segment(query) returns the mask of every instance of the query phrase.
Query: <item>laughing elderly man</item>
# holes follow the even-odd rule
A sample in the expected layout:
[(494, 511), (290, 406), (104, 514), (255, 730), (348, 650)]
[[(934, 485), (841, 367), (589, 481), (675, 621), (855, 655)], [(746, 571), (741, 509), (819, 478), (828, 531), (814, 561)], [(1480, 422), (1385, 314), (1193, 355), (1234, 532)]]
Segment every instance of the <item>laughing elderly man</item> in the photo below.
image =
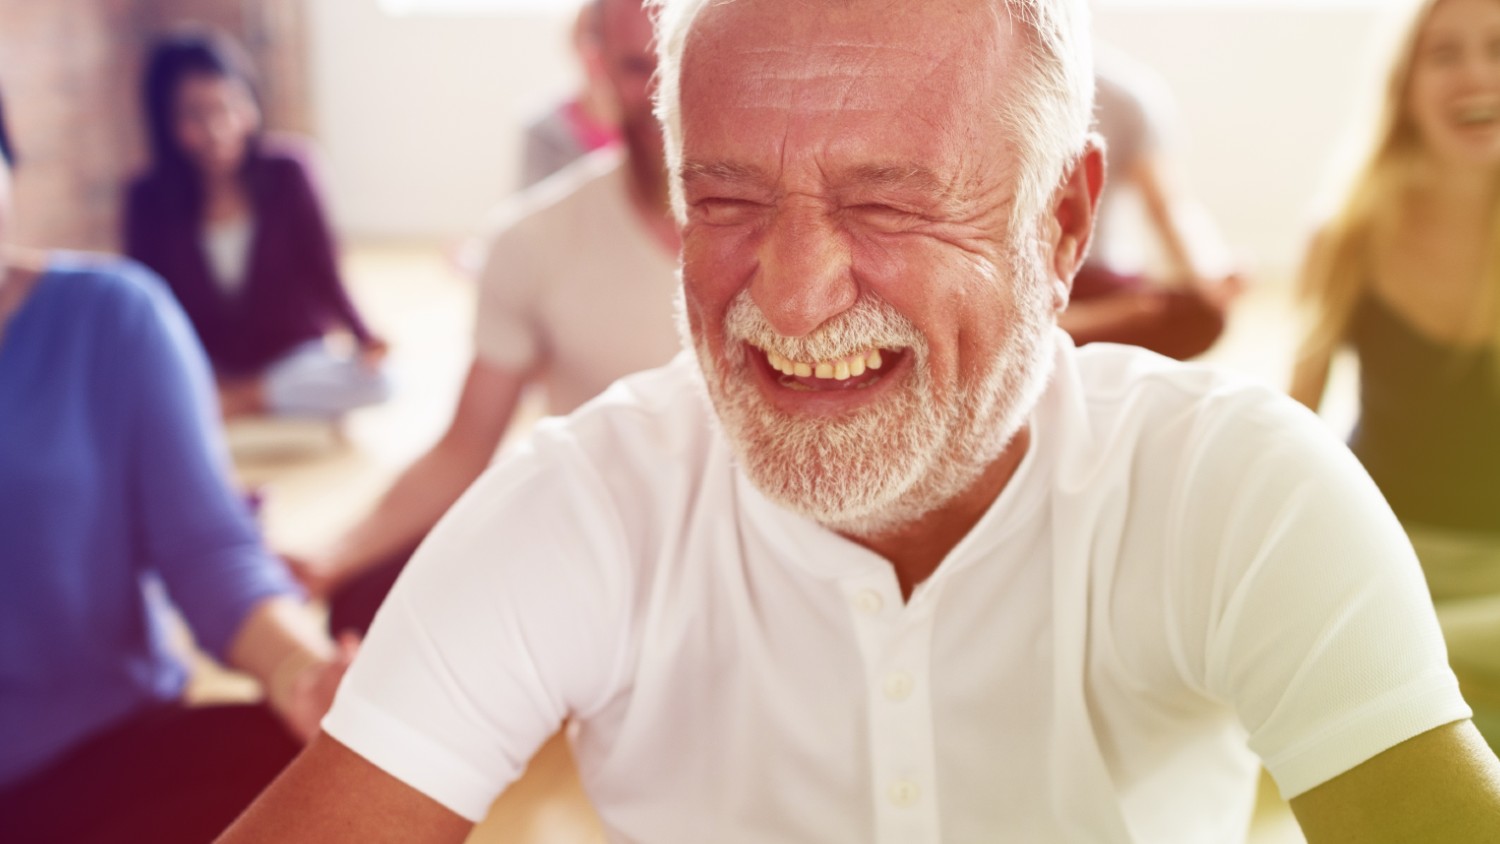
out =
[(1103, 168), (1090, 134), (1091, 73), (1082, 0), (665, 0), (660, 13), (660, 100), (683, 235), (682, 316), (691, 355), (621, 383), (568, 419), (542, 426), (528, 446), (479, 482), (445, 519), (384, 607), (317, 740), (228, 836), (227, 841), (458, 841), (546, 738), (567, 720), (583, 781), (614, 842), (1224, 842), (1244, 839), (1259, 763), (1269, 767), (1312, 841), (1497, 841), (1497, 764), (1468, 722), (1411, 549), (1373, 485), (1312, 417), (1266, 390), (1117, 346), (1076, 352), (1054, 324), (1088, 244)]

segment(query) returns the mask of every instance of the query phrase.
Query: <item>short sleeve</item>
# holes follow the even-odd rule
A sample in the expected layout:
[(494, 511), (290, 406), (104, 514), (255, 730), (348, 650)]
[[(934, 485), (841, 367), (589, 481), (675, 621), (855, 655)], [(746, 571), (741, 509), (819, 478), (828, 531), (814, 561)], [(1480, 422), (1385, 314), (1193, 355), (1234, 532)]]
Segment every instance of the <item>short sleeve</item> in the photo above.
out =
[(493, 366), (513, 370), (529, 370), (539, 363), (543, 354), (544, 339), (537, 315), (537, 297), (546, 284), (543, 275), (545, 263), (532, 257), (538, 249), (567, 248), (565, 244), (543, 242), (546, 233), (531, 232), (522, 200), (503, 205), (488, 228), (492, 232), (487, 257), (480, 276), (474, 340), (476, 356)]
[(233, 488), (207, 361), (185, 316), (161, 283), (145, 270), (126, 264), (121, 271), (132, 283), (122, 287), (126, 294), (118, 310), (120, 335), (116, 340), (117, 389), (129, 392), (131, 460), (129, 505), (134, 507), (143, 563), (160, 573), (170, 595), (202, 647), (222, 660), (251, 609), (264, 598), (298, 593), (285, 569), (265, 547), (246, 504)]
[(1192, 479), (1173, 523), (1182, 527), (1174, 561), (1190, 587), (1177, 595), (1177, 611), (1191, 622), (1187, 658), (1208, 694), (1231, 705), (1250, 734), (1250, 744), (1289, 799), (1422, 732), (1471, 716), (1446, 661), (1446, 651), (1420, 567), (1399, 523), (1355, 457), (1311, 414), (1278, 396), (1274, 402), (1242, 403), (1213, 414), (1190, 463)]
[(610, 699), (619, 685), (629, 621), (630, 580), (625, 576), (623, 532), (599, 480), (576, 451), (560, 445), (540, 453), (530, 444), (490, 469), (443, 519), (403, 573), (382, 608), (323, 725), (326, 732), (376, 766), (471, 821), (482, 818), (492, 801), (522, 772), (532, 755), (570, 717), (586, 718)]

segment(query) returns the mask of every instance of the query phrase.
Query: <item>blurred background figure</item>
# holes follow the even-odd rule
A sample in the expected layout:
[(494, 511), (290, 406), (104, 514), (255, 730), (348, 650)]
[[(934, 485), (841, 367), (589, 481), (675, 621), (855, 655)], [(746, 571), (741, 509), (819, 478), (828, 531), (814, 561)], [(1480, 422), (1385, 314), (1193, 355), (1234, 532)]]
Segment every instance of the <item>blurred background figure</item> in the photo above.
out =
[[(249, 67), (240, 49), (220, 33), (195, 29), (163, 37), (153, 47), (147, 65), (143, 92), (151, 164), (130, 187), (124, 213), (125, 251), (163, 276), (187, 313), (215, 368), (225, 415), (259, 414), (332, 416), (386, 399), (389, 389), (381, 364), (387, 345), (366, 327), (343, 286), (334, 239), (302, 140), (264, 134)], [(352, 335), (353, 348), (336, 348), (324, 335), (338, 328)]]
[(440, 517), (492, 461), (527, 385), (544, 387), (547, 413), (567, 414), (623, 375), (666, 363), (680, 348), (671, 316), (678, 242), (668, 203), (662, 135), (652, 110), (651, 88), (655, 67), (651, 22), (640, 0), (600, 0), (596, 7), (601, 71), (620, 110), (623, 150), (603, 150), (580, 160), (501, 207), (480, 284), (474, 357), (450, 424), (440, 439), (404, 471), (373, 509), (326, 552), (293, 564), (310, 591), (330, 596), (330, 629), (364, 631), (406, 561)]
[(571, 32), (571, 44), (584, 78), (577, 91), (527, 124), (525, 128), (520, 187), (525, 188), (562, 169), (585, 154), (618, 143), (620, 115), (602, 42), (603, 34), (600, 10), (603, 0), (586, 0), (578, 11)]
[(1347, 343), (1359, 357), (1359, 420), (1349, 442), (1399, 516), (1419, 553), (1447, 637), (1451, 658), (1480, 728), (1492, 746), (1500, 746), (1500, 443), (1500, 203), (1500, 0), (1424, 0), (1414, 6), (1385, 81), (1385, 98), (1368, 159), (1332, 215), (1324, 221), (1306, 258), (1301, 291), (1313, 318), (1297, 358), (1291, 393), (1314, 410), (1323, 398), (1333, 353)]
[[(354, 647), (351, 641), (339, 652), (303, 614), (294, 583), (261, 542), (250, 511), (230, 487), (209, 369), (185, 316), (157, 277), (135, 263), (93, 255), (9, 248), (11, 164), (15, 160), (0, 105), (0, 553), (0, 837), (5, 842), (207, 842), (223, 829), (314, 733)], [(187, 667), (171, 645), (170, 599), (204, 650), (255, 677), (265, 693), (265, 705), (184, 706)]]
[[(1093, 246), (1087, 262), (1074, 281), (1070, 304), (1060, 321), (1079, 344), (1102, 341), (1139, 345), (1180, 360), (1207, 352), (1223, 332), (1228, 308), (1243, 289), (1244, 281), (1232, 265), (1228, 249), (1208, 214), (1183, 184), (1169, 155), (1170, 97), (1161, 81), (1147, 68), (1117, 52), (1101, 47), (1096, 60), (1096, 129), (1107, 141), (1107, 174)], [(1165, 275), (1149, 277), (1141, 267), (1140, 244), (1126, 244), (1121, 228), (1125, 195), (1134, 195), (1142, 212), (1144, 228), (1165, 260)]]

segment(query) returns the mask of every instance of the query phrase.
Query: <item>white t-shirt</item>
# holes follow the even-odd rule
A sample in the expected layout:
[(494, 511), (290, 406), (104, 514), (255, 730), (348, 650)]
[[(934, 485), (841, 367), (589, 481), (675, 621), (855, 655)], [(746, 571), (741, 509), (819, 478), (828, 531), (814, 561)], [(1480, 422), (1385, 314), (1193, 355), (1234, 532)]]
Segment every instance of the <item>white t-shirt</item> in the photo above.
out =
[(246, 272), (249, 260), (253, 237), (253, 225), (249, 216), (238, 220), (206, 225), (201, 236), (202, 248), (207, 259), (213, 281), (226, 297), (234, 297), (243, 291), (247, 277)]
[(631, 203), (623, 154), (616, 149), (588, 156), (523, 193), (502, 207), (481, 280), (474, 349), (481, 360), (502, 368), (520, 370), (536, 369), (547, 391), (547, 411), (556, 414), (568, 413), (624, 375), (665, 364), (681, 348), (671, 314), (676, 284), (676, 256), (655, 240)]
[(1013, 479), (976, 526), (904, 606), (892, 567), (876, 555), (768, 501), (736, 469), (690, 358), (625, 380), (569, 418), (543, 422), (529, 442), (490, 471), (441, 522), (387, 599), (323, 726), (339, 742), (463, 816), (476, 820), (566, 718), (583, 782), (614, 842), (969, 842), (973, 841), (1232, 842), (1246, 835), (1260, 757), (1291, 797), (1406, 739), (1469, 714), (1450, 671), (1419, 567), (1394, 517), (1353, 457), (1310, 413), (1268, 389), (1126, 347), (1099, 344), (1077, 352), (1059, 331), (1056, 376), (1031, 417), (1032, 444)]

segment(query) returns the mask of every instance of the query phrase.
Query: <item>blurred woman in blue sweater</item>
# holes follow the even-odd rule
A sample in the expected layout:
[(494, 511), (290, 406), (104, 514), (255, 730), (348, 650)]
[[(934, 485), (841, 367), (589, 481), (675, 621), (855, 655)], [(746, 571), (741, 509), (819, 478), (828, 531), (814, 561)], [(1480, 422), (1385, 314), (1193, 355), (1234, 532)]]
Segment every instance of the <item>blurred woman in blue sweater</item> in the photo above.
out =
[[(137, 264), (97, 256), (0, 250), (0, 749), (0, 841), (111, 841), (202, 842), (214, 838), (314, 733), (353, 647), (337, 648), (303, 620), (296, 587), (263, 545), (246, 505), (231, 489), (218, 429), (211, 371), (187, 321), (159, 279)], [(179, 610), (203, 650), (261, 680), (268, 705), (186, 707), (181, 700), (188, 672), (169, 644), (167, 601)], [(12, 152), (0, 108), (0, 245), (9, 226)]]

